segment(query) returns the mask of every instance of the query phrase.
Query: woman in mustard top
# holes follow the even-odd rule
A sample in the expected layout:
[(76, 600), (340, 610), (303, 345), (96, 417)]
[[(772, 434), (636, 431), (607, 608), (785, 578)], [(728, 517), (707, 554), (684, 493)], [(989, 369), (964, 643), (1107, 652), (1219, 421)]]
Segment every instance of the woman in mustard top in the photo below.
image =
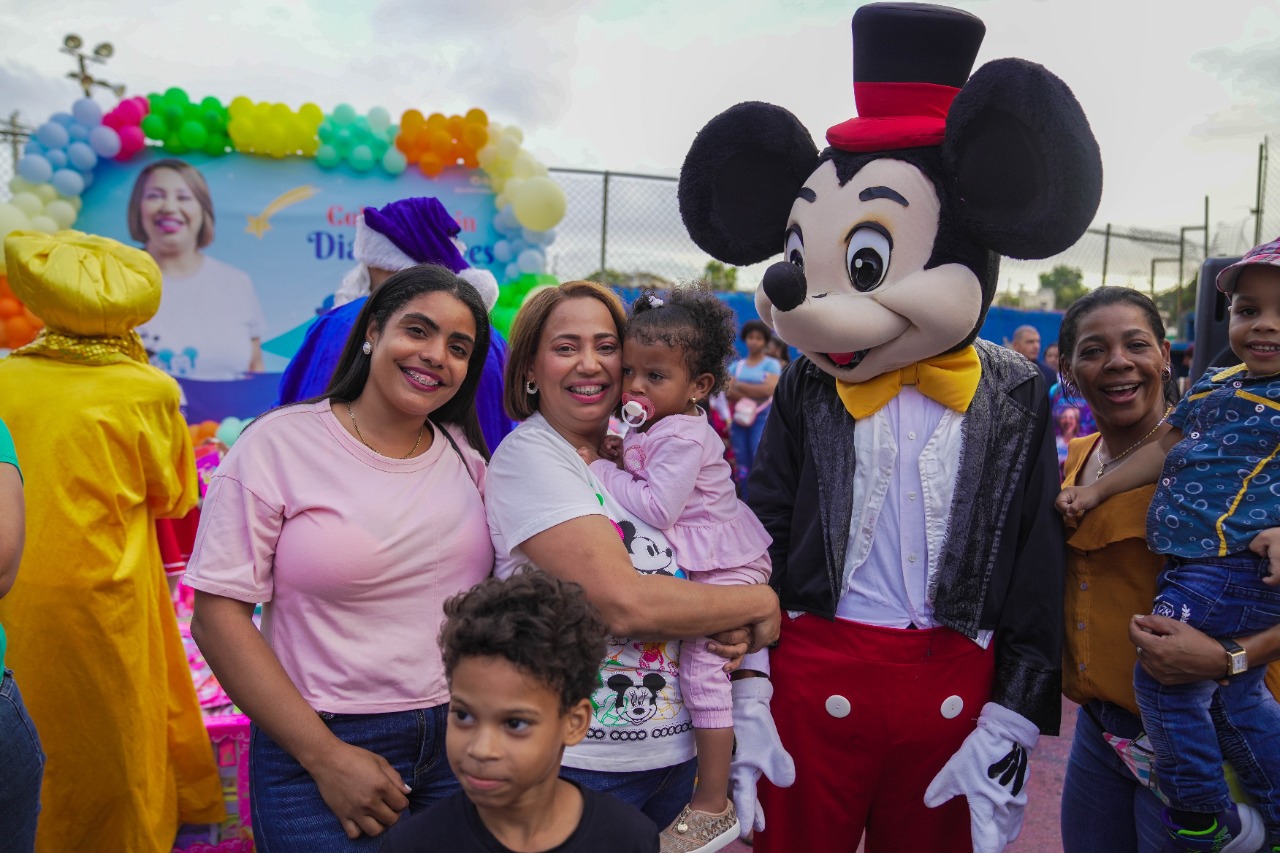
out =
[(178, 410), (179, 394), (175, 381), (149, 365), (135, 327), (153, 315), (160, 301), (160, 271), (147, 253), (101, 238), (65, 230), (55, 235), (15, 231), (4, 240), (11, 288), (48, 325), (37, 339), (0, 362), (0, 414), (22, 451), (27, 516), (26, 541), (18, 582), (0, 602), (0, 620), (9, 636), (4, 665), (18, 673), (29, 712), (47, 754), (35, 850), (169, 853), (181, 822), (216, 823), (225, 817), (221, 787), (164, 578), (154, 519), (186, 515), (198, 498), (190, 435)]
[[(1146, 549), (1146, 518), (1154, 484), (1115, 496), (1085, 516), (1068, 537), (1063, 687), (1065, 695), (1080, 706), (1063, 788), (1061, 824), (1064, 853), (1103, 851), (1157, 853), (1168, 840), (1160, 816), (1162, 802), (1128, 769), (1117, 748), (1143, 731), (1132, 684), (1139, 643), (1145, 668), (1160, 680), (1174, 681), (1224, 677), (1228, 658), (1217, 641), (1183, 624), (1149, 615), (1163, 558)], [(1065, 314), (1060, 333), (1061, 373), (1065, 391), (1089, 404), (1099, 432), (1070, 442), (1063, 485), (1086, 485), (1104, 476), (1137, 448), (1157, 439), (1165, 427), (1165, 415), (1177, 400), (1163, 324), (1153, 302), (1137, 291), (1122, 287), (1100, 287), (1080, 299)], [(1242, 640), (1255, 667), (1280, 659), (1280, 630)], [(1280, 684), (1280, 672), (1273, 666), (1267, 678), (1274, 693)]]

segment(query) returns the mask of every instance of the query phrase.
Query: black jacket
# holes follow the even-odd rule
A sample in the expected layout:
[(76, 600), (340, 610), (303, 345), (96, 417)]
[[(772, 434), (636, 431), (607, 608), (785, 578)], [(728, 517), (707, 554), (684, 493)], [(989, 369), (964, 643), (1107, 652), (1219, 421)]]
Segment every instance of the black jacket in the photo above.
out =
[[(996, 677), (992, 700), (1028, 718), (1045, 734), (1057, 734), (1059, 728), (1063, 626), (1064, 541), (1062, 525), (1053, 503), (1060, 486), (1048, 396), (1039, 369), (1015, 353), (978, 339), (975, 344), (983, 370), (978, 387), (962, 426), (962, 448), (946, 536), (930, 595), (936, 621), (973, 639), (980, 630), (994, 630)], [(832, 619), (844, 584), (844, 565), (853, 507), (855, 421), (843, 406), (831, 377), (803, 357), (790, 364), (781, 377), (750, 478), (748, 503), (771, 535), (772, 581), (783, 607)]]

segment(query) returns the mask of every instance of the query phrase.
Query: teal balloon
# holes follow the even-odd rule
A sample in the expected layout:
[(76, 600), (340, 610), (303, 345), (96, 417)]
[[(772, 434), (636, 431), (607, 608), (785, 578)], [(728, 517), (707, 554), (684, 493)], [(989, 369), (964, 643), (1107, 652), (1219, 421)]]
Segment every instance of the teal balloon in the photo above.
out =
[(396, 148), (392, 147), (387, 149), (383, 155), (381, 160), (384, 170), (393, 175), (398, 175), (402, 173), (407, 166), (407, 159), (403, 153)]
[(357, 171), (362, 172), (370, 170), (375, 163), (375, 159), (371, 150), (367, 145), (356, 145), (352, 149), (348, 158), (351, 166)]
[(336, 125), (343, 126), (350, 125), (357, 119), (358, 115), (357, 111), (351, 106), (344, 103), (336, 106), (331, 116), (332, 120)]
[(336, 167), (341, 159), (340, 155), (332, 145), (322, 144), (317, 149), (315, 156), (316, 163), (323, 168), (330, 169)]
[(228, 417), (223, 420), (216, 429), (215, 434), (216, 439), (229, 447), (233, 445), (250, 422), (249, 420), (244, 420), (234, 417)]

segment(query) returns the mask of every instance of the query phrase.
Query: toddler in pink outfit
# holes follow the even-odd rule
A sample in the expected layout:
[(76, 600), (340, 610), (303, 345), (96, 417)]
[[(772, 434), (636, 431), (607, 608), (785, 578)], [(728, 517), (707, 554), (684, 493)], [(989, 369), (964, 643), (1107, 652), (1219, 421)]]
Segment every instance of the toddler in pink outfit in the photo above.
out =
[[(602, 484), (625, 509), (664, 532), (675, 549), (678, 566), (695, 582), (726, 585), (766, 583), (772, 566), (767, 551), (771, 539), (755, 516), (736, 494), (722, 441), (699, 404), (726, 384), (736, 336), (732, 311), (710, 292), (681, 288), (665, 301), (652, 293), (643, 294), (633, 305), (623, 348), (623, 422), (629, 427), (625, 438), (610, 436), (602, 447), (579, 450)], [(723, 659), (707, 651), (707, 637), (682, 642), (679, 666), (681, 690), (691, 712), (698, 754), (698, 785), (690, 804), (662, 834), (662, 851), (717, 850), (738, 836), (738, 821), (727, 796), (733, 739), (731, 690)]]

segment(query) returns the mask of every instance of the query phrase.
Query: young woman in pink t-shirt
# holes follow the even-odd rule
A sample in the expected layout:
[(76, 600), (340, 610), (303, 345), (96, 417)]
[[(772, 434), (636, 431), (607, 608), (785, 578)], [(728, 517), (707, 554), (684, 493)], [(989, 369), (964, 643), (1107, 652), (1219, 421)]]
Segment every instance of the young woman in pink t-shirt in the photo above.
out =
[[(482, 502), (486, 450), (473, 404), (488, 346), (489, 326), (481, 299), (472, 286), (442, 267), (418, 266), (391, 276), (366, 303), (324, 398), (276, 409), (260, 418), (241, 436), (212, 479), (185, 582), (197, 590), (192, 633), (222, 685), (253, 722), (250, 771), (255, 841), (259, 850), (369, 850), (405, 810), (418, 810), (458, 789), (443, 753), (448, 695), (437, 642), (444, 600), (491, 574), (494, 557)], [(257, 602), (265, 603), (261, 634), (250, 619)]]

